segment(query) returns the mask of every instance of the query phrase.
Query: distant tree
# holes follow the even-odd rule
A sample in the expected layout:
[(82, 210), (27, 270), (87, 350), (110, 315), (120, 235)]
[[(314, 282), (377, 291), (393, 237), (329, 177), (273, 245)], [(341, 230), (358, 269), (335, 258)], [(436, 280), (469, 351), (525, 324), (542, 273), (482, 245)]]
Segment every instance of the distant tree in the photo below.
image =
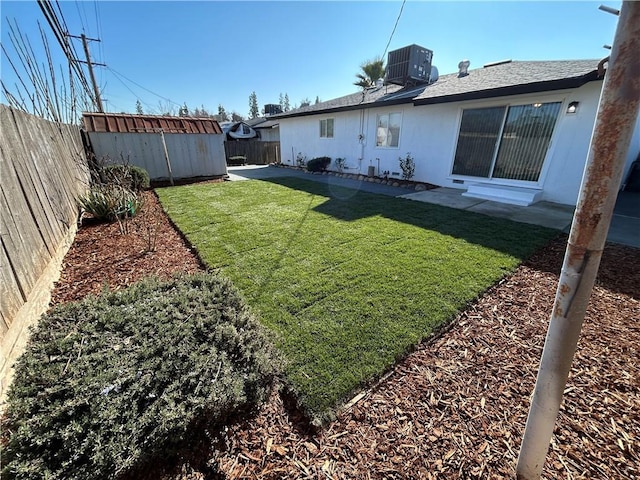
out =
[(229, 117), (225, 109), (222, 104), (219, 104), (218, 107), (218, 115), (220, 116), (220, 120), (218, 121), (228, 121)]
[(300, 103), (300, 108), (305, 107), (311, 105), (311, 102), (309, 98), (307, 97), (303, 99), (302, 99)]
[(319, 97), (320, 96), (316, 96), (315, 103), (316, 105), (320, 103), (321, 101)]
[(182, 107), (181, 106), (178, 112), (178, 116), (182, 117), (186, 117), (189, 116), (189, 110), (185, 102)]
[(175, 116), (176, 114), (175, 104), (171, 102), (167, 101), (163, 103), (162, 101), (158, 101), (158, 110), (160, 115), (167, 116)]
[(377, 80), (384, 77), (385, 72), (384, 61), (379, 57), (367, 61), (360, 65), (361, 72), (356, 74), (357, 81), (353, 84), (364, 89), (375, 86)]
[(283, 111), (286, 112), (290, 111), (291, 107), (290, 106), (290, 102), (289, 97), (287, 93), (285, 93), (283, 107)]
[(254, 91), (250, 94), (249, 99), (249, 104), (250, 108), (249, 113), (249, 117), (250, 119), (254, 119), (258, 117), (259, 115), (259, 110), (256, 92)]
[(284, 111), (284, 97), (282, 93), (280, 93), (279, 96), (279, 104), (282, 111)]
[(231, 114), (231, 120), (234, 122), (239, 122), (244, 120), (244, 117), (236, 112), (234, 110)]
[(140, 115), (144, 114), (143, 108), (141, 103), (139, 99), (136, 102), (136, 113)]

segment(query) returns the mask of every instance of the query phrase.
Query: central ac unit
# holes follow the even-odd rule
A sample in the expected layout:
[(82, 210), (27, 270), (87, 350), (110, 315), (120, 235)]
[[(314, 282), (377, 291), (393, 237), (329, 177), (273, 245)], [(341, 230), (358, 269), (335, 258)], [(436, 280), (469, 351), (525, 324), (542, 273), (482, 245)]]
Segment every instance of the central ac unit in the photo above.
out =
[(385, 83), (405, 86), (429, 83), (431, 71), (431, 63), (433, 55), (432, 51), (423, 47), (414, 44), (403, 48), (389, 52), (386, 70)]

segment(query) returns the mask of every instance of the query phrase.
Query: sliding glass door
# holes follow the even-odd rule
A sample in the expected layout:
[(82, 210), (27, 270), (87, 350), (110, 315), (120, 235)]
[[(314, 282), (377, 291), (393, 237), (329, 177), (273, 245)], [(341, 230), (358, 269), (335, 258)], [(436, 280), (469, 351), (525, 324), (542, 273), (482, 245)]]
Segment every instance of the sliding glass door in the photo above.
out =
[(471, 109), (464, 109), (462, 118), (452, 173), (458, 175), (528, 181), (534, 182), (538, 180), (560, 109), (560, 102)]

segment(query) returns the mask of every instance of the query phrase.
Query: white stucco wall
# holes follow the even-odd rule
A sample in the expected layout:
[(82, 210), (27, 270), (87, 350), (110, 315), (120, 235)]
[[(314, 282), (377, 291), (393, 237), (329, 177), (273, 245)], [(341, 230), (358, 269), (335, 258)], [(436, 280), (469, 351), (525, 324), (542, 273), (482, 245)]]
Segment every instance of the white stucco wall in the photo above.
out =
[[(382, 176), (385, 170), (399, 173), (394, 178), (400, 178), (399, 158), (410, 152), (416, 163), (415, 180), (448, 187), (466, 189), (469, 183), (480, 182), (525, 186), (542, 190), (541, 200), (575, 206), (594, 124), (603, 81), (595, 81), (575, 89), (462, 102), (420, 106), (409, 104), (284, 119), (280, 119), (280, 137), (283, 163), (294, 164), (299, 151), (309, 159), (320, 156), (345, 157), (349, 173), (367, 174), (368, 165), (376, 166), (376, 175)], [(473, 108), (563, 101), (541, 174), (538, 182), (517, 182), (506, 180), (455, 176), (451, 175), (460, 121), (463, 108)], [(401, 134), (398, 147), (392, 148), (375, 147), (376, 115), (402, 112)], [(326, 118), (334, 118), (334, 138), (319, 138), (319, 121)], [(627, 159), (626, 172), (640, 149), (640, 120)], [(575, 114), (566, 114), (568, 102), (579, 101), (579, 108)], [(363, 141), (358, 140), (361, 132), (364, 136)]]

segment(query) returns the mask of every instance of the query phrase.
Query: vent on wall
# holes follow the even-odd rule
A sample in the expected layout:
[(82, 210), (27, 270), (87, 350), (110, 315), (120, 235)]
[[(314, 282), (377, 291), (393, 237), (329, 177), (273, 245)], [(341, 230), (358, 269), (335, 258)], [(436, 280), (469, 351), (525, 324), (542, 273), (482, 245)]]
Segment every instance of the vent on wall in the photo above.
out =
[(432, 51), (420, 46), (414, 44), (403, 48), (389, 52), (388, 57), (385, 79), (385, 84), (393, 84), (405, 86), (429, 83), (431, 74), (431, 63), (433, 55)]

